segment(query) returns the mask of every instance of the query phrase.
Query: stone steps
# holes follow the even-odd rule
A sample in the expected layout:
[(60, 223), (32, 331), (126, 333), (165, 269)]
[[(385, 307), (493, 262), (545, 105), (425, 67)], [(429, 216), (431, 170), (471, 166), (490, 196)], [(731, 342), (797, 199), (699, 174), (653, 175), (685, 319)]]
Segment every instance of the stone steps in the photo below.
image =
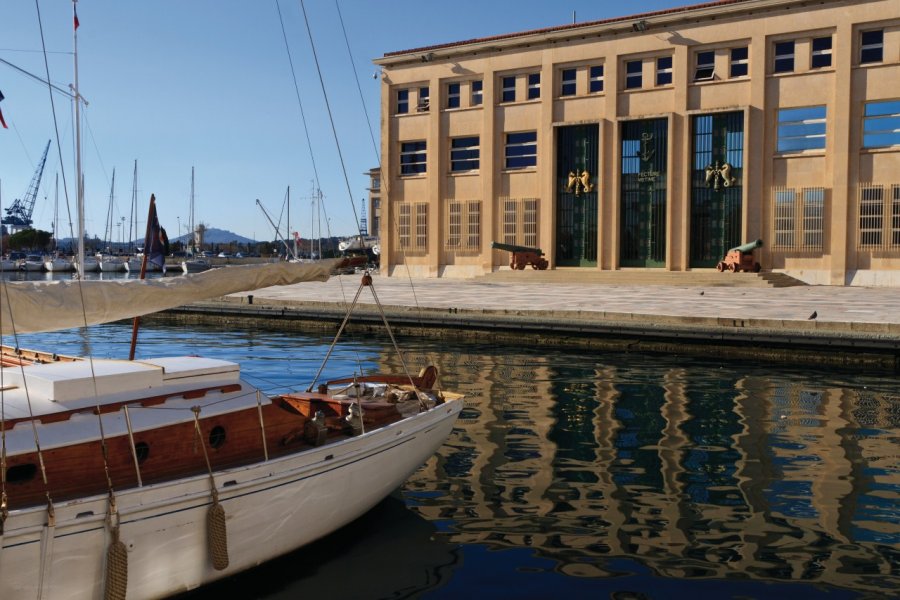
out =
[(786, 274), (769, 272), (760, 273), (738, 272), (740, 273), (720, 272), (714, 269), (703, 269), (681, 272), (666, 271), (659, 269), (631, 269), (611, 271), (602, 271), (593, 269), (561, 268), (550, 270), (535, 270), (528, 268), (522, 271), (502, 269), (475, 279), (490, 282), (545, 283), (550, 284), (577, 283), (582, 284), (586, 283), (645, 286), (650, 285), (724, 287), (786, 287), (807, 285), (805, 283)]

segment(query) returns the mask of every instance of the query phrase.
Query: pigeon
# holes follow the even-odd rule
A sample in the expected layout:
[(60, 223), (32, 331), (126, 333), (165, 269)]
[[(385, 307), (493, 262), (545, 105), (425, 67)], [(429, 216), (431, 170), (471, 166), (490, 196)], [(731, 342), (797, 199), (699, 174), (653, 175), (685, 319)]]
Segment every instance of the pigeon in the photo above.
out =
[(817, 312), (815, 311), (813, 311), (811, 315), (808, 318), (808, 320), (813, 320), (817, 318)]

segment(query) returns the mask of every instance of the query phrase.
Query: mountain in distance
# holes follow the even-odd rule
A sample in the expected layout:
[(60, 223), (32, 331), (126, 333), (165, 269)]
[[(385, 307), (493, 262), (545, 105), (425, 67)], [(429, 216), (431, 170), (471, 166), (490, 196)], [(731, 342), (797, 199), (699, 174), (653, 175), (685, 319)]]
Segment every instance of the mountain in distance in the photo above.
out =
[[(227, 244), (231, 243), (244, 244), (256, 244), (258, 241), (240, 235), (229, 231), (211, 227), (207, 227), (204, 232), (203, 239), (204, 244)], [(187, 233), (179, 237), (170, 237), (170, 242), (180, 241), (184, 243), (188, 242), (191, 235)]]

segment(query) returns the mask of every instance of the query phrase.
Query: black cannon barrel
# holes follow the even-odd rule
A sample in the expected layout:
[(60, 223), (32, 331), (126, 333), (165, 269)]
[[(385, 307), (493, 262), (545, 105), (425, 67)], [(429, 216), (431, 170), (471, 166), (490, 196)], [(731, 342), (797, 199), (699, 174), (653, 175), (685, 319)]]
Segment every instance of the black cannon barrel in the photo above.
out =
[(742, 253), (747, 253), (752, 251), (757, 248), (762, 247), (763, 243), (761, 239), (758, 239), (752, 242), (749, 242), (731, 249), (728, 251), (738, 251)]
[(535, 253), (539, 255), (543, 255), (544, 254), (540, 248), (527, 247), (523, 246), (502, 243), (494, 241), (492, 243), (492, 248), (493, 248), (510, 252), (528, 252)]

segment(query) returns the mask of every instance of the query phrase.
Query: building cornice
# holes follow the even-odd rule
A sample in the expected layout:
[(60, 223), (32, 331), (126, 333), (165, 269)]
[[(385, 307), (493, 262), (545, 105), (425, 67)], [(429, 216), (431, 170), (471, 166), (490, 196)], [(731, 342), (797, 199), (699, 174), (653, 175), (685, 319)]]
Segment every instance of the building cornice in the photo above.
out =
[(658, 33), (664, 29), (718, 19), (732, 19), (740, 16), (799, 7), (846, 3), (848, 0), (722, 0), (712, 2), (601, 20), (553, 27), (422, 47), (408, 50), (387, 53), (381, 58), (373, 59), (375, 64), (386, 68), (410, 65), (416, 63), (455, 59), (537, 47), (587, 38), (601, 38), (625, 35), (635, 36)]

